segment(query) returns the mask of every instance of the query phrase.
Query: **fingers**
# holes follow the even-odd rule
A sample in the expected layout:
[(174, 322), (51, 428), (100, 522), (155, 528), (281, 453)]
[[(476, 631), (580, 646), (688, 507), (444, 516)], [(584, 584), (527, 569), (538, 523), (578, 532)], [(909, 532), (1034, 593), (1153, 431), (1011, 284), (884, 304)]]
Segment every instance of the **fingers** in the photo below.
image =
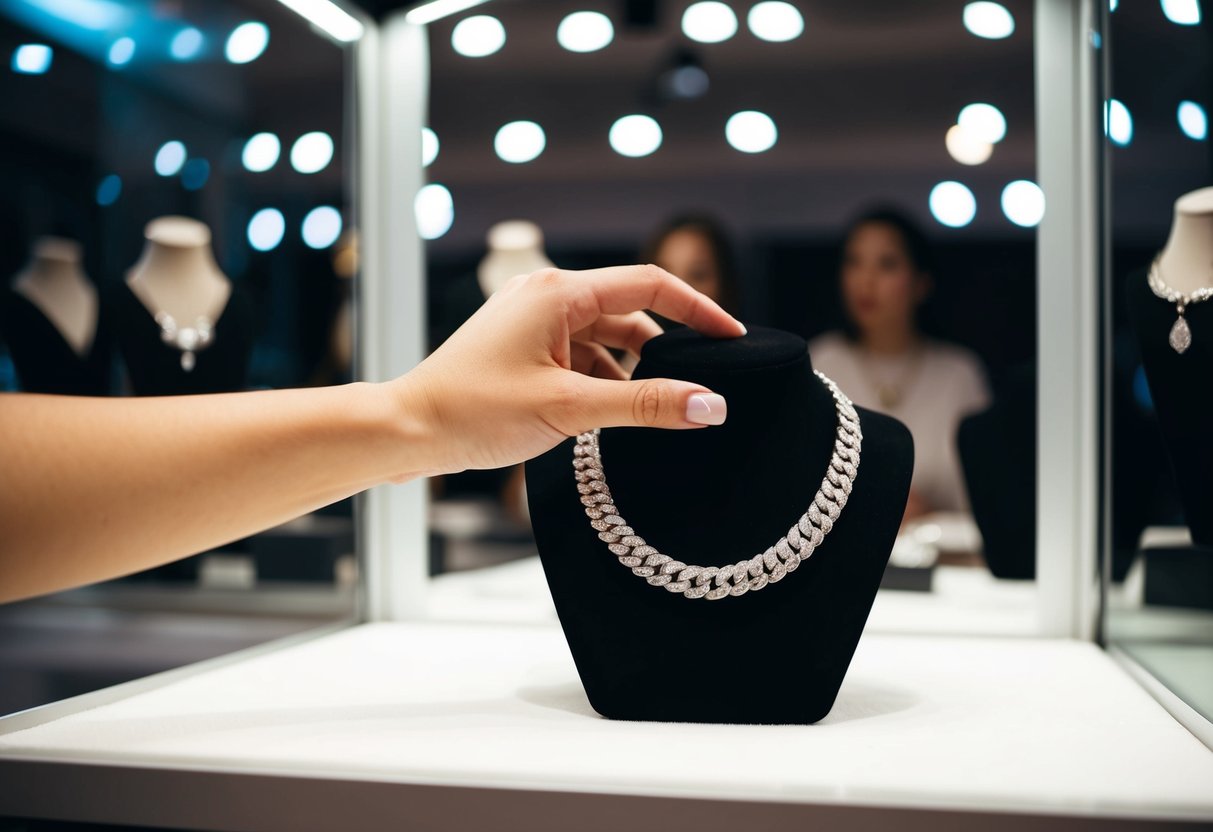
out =
[(623, 349), (637, 356), (646, 341), (662, 333), (662, 329), (653, 319), (643, 312), (634, 312), (624, 315), (604, 315), (596, 320), (587, 327), (572, 335), (574, 341), (591, 341), (619, 349)]
[(727, 406), (724, 398), (698, 385), (672, 379), (648, 379), (636, 381), (608, 380), (582, 377), (578, 414), (587, 424), (577, 426), (578, 432), (598, 427), (629, 426), (686, 429), (723, 424), (727, 415)]
[(650, 309), (665, 317), (681, 322), (702, 333), (714, 337), (737, 337), (745, 333), (745, 327), (713, 301), (655, 265), (615, 267), (568, 273), (573, 279), (567, 282), (573, 302), (570, 306), (570, 329), (576, 331), (585, 328), (602, 315), (626, 314), (643, 309)]
[(628, 375), (604, 347), (598, 344), (573, 341), (570, 345), (571, 362), (573, 370), (582, 374), (599, 378), (616, 380), (627, 379)]

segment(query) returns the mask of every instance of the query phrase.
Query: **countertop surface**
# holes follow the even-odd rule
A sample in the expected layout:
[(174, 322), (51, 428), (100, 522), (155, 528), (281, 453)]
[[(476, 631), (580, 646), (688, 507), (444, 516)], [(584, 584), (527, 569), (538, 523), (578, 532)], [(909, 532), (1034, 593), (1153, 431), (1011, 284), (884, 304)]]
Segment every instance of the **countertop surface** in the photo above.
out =
[[(187, 673), (141, 683), (131, 693), (40, 722), (37, 712), (0, 722), (0, 763), (55, 761), (108, 766), (272, 773), (389, 782), (773, 802), (834, 803), (1148, 817), (1213, 818), (1213, 754), (1173, 719), (1102, 651), (1088, 643), (1022, 638), (865, 635), (833, 710), (825, 720), (813, 726), (733, 726), (614, 722), (596, 716), (586, 700), (559, 627), (549, 625), (414, 624), (365, 624)], [(745, 673), (744, 660), (723, 668), (709, 655), (687, 665), (689, 673)]]

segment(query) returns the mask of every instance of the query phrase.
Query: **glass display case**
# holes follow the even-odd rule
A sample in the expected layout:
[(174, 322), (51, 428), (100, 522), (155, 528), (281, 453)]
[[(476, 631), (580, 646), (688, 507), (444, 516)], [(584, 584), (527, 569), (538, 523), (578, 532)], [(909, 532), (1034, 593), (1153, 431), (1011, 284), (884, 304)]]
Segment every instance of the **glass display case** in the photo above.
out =
[[(216, 829), (520, 826), (532, 831), (684, 822), (701, 830), (776, 825), (1089, 828), (1092, 824), (1201, 828), (1213, 818), (1213, 753), (1199, 723), (1205, 635), (1196, 535), (1182, 499), (1159, 489), (1166, 453), (1124, 288), (1167, 240), (1174, 200), (1207, 184), (1210, 157), (1197, 114), (1209, 106), (1208, 37), (1197, 1), (1108, 8), (1103, 1), (739, 3), (439, 0), (414, 3), (245, 2), (225, 4), (116, 4), (159, 35), (163, 59), (140, 76), (141, 37), (115, 30), (102, 50), (46, 29), (46, 3), (29, 1), (6, 29), (17, 83), (54, 82), (56, 68), (76, 63), (99, 84), (124, 86), (131, 122), (96, 115), (97, 138), (45, 137), (4, 109), (4, 138), (52, 161), (11, 167), (33, 196), (13, 203), (12, 274), (38, 261), (38, 236), (78, 237), (91, 281), (122, 289), (156, 218), (181, 215), (209, 226), (218, 269), (252, 298), (249, 387), (395, 378), (415, 367), (511, 275), (551, 265), (568, 270), (644, 260), (665, 264), (751, 322), (801, 340), (814, 365), (853, 358), (849, 389), (868, 391), (871, 407), (911, 423), (915, 390), (934, 405), (912, 433), (922, 461), (887, 567), (870, 576), (874, 602), (825, 716), (812, 724), (766, 724), (761, 707), (716, 722), (607, 719), (595, 706), (546, 582), (530, 520), (539, 492), (515, 471), (473, 472), (370, 489), (351, 511), (357, 561), (321, 578), (269, 577), (255, 548), (205, 555), (187, 581), (150, 576), (25, 609), (49, 628), (70, 608), (100, 618), (192, 605), (251, 644), (249, 620), (280, 626), (284, 639), (142, 678), (0, 719), (0, 817)], [(759, 677), (752, 657), (643, 632), (645, 657), (696, 683)], [(770, 615), (765, 638), (814, 685), (821, 673), (793, 610)], [(317, 525), (305, 525), (285, 544), (291, 569)], [(621, 676), (622, 694), (643, 703), (662, 692)], [(1183, 308), (1197, 356), (1204, 303)], [(138, 392), (115, 358), (112, 393)], [(210, 167), (199, 191), (185, 169), (197, 158)], [(624, 639), (605, 621), (595, 634), (608, 648)], [(1172, 350), (1175, 304), (1159, 300)], [(21, 378), (10, 344), (6, 384)], [(872, 337), (900, 324), (900, 344)], [(1162, 80), (1161, 53), (1179, 62)], [(26, 89), (30, 108), (54, 103)]]
[[(0, 384), (5, 390), (99, 396), (138, 396), (218, 392), (328, 384), (353, 378), (352, 302), (355, 270), (351, 51), (278, 3), (15, 2), (0, 7), (0, 52), (4, 54), (0, 150)], [(352, 507), (347, 502), (193, 558), (94, 587), (0, 609), (0, 710), (6, 713), (222, 653), (352, 615), (357, 572)], [(188, 481), (189, 471), (164, 471), (165, 484)]]

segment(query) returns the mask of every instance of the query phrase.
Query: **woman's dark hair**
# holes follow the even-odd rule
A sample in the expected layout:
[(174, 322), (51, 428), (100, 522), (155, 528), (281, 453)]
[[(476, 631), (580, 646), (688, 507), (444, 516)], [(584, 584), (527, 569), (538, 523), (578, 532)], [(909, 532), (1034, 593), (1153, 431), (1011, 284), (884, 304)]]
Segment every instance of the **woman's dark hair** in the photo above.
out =
[[(868, 224), (882, 224), (893, 228), (901, 239), (907, 256), (915, 270), (924, 275), (930, 275), (934, 271), (935, 261), (932, 247), (929, 240), (918, 224), (900, 209), (890, 206), (877, 206), (863, 211), (847, 225), (839, 252), (839, 274), (844, 259), (846, 244), (858, 229)], [(846, 315), (844, 310), (841, 330), (848, 340), (857, 341), (860, 333), (856, 326)], [(841, 292), (841, 281), (838, 286)]]
[(700, 235), (708, 244), (720, 278), (720, 305), (731, 314), (739, 314), (740, 290), (733, 248), (726, 230), (718, 220), (706, 214), (687, 213), (674, 216), (663, 223), (649, 238), (642, 251), (642, 262), (655, 263), (660, 250), (668, 238), (676, 232), (689, 231)]
[(916, 270), (927, 275), (934, 270), (934, 257), (930, 242), (917, 223), (899, 209), (889, 206), (879, 206), (863, 212), (849, 223), (843, 237), (843, 246), (860, 227), (870, 224), (882, 224), (892, 227), (900, 236), (908, 258)]

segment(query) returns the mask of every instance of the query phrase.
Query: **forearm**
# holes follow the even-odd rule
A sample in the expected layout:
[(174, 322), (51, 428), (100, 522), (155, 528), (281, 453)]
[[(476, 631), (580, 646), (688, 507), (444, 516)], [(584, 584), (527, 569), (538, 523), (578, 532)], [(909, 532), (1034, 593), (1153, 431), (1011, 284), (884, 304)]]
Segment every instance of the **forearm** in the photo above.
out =
[(93, 582), (155, 566), (235, 540), (389, 480), (404, 480), (422, 472), (425, 438), (396, 390), (377, 385), (355, 384), (340, 387), (149, 399), (93, 399), (24, 395), (0, 397), (0, 602)]

